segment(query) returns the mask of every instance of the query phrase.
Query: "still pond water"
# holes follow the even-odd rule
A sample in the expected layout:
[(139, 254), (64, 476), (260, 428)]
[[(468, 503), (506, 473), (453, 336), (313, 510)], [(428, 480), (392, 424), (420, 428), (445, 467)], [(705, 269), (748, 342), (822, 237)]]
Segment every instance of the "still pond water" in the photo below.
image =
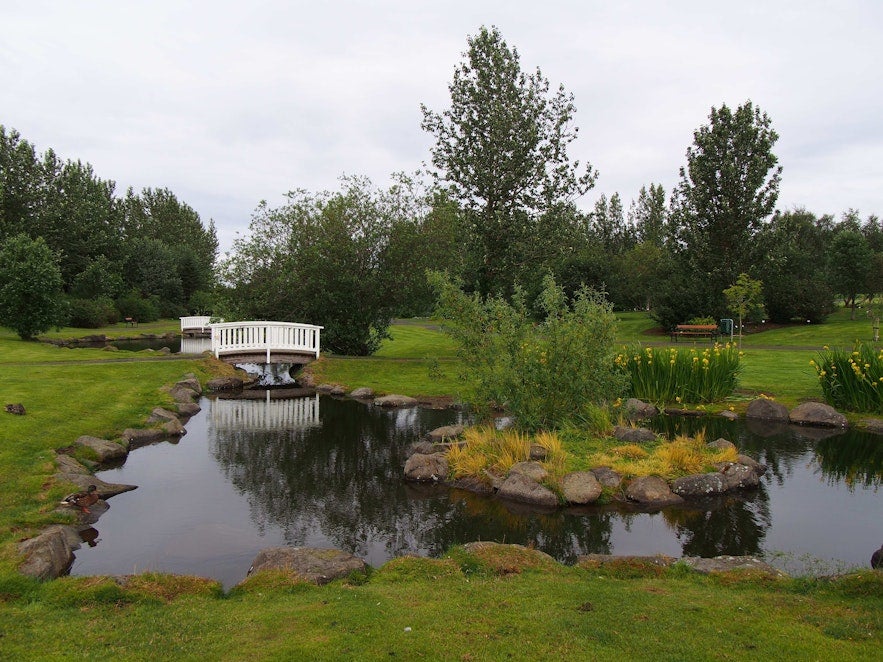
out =
[(756, 426), (719, 419), (659, 419), (657, 430), (705, 427), (708, 440), (724, 436), (770, 467), (758, 491), (650, 514), (623, 509), (594, 507), (543, 513), (443, 486), (406, 484), (401, 478), (408, 445), (435, 427), (460, 421), (461, 412), (416, 408), (390, 411), (352, 401), (323, 396), (277, 399), (264, 394), (260, 399), (202, 399), (202, 411), (187, 424), (187, 434), (177, 443), (166, 442), (134, 450), (123, 466), (98, 474), (105, 481), (139, 485), (137, 490), (114, 497), (95, 528), (97, 539), (79, 549), (71, 574), (123, 574), (148, 570), (211, 576), (228, 587), (242, 580), (260, 548), (283, 545), (334, 547), (354, 553), (375, 567), (400, 554), (439, 556), (451, 545), (477, 540), (531, 544), (568, 564), (587, 553), (693, 555), (760, 554), (790, 572), (829, 571), (868, 565), (870, 555), (883, 541), (883, 510), (879, 494), (883, 469), (883, 437), (854, 432), (833, 436), (819, 430)]

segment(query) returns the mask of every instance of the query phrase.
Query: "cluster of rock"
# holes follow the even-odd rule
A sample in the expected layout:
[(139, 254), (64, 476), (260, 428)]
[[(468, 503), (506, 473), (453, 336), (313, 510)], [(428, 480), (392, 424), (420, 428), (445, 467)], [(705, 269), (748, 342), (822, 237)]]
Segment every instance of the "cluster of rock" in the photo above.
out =
[[(55, 477), (59, 482), (72, 483), (83, 491), (95, 484), (100, 500), (88, 513), (78, 512), (78, 525), (49, 527), (34, 538), (24, 541), (19, 548), (24, 560), (18, 569), (24, 574), (42, 579), (58, 577), (66, 573), (74, 561), (74, 553), (84, 536), (107, 509), (106, 499), (121, 493), (137, 489), (135, 485), (108, 483), (93, 475), (93, 469), (119, 464), (125, 461), (130, 451), (141, 446), (166, 440), (179, 438), (186, 433), (184, 423), (201, 410), (197, 403), (203, 392), (196, 375), (189, 374), (168, 389), (173, 400), (176, 411), (159, 407), (154, 408), (145, 423), (150, 427), (125, 429), (120, 440), (108, 440), (86, 435), (77, 438), (72, 445), (58, 452), (55, 459), (57, 470)], [(228, 378), (207, 383), (207, 388), (219, 389), (231, 387)], [(74, 459), (78, 448), (87, 448), (89, 459)]]
[(827, 404), (816, 402), (806, 402), (801, 404), (789, 411), (787, 407), (770, 399), (762, 397), (754, 400), (749, 405), (746, 412), (746, 418), (774, 422), (791, 423), (797, 425), (836, 428), (845, 428), (849, 425), (846, 417)]

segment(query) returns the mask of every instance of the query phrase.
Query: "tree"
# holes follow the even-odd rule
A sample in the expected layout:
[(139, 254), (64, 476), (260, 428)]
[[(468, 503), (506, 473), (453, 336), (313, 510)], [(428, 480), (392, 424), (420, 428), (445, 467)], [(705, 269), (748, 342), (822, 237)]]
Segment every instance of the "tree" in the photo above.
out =
[(829, 251), (829, 273), (833, 288), (844, 297), (845, 304), (851, 306), (851, 319), (855, 320), (855, 313), (857, 297), (867, 285), (868, 276), (873, 263), (873, 252), (864, 236), (858, 230), (846, 228), (838, 230), (833, 239)]
[(741, 273), (733, 285), (723, 291), (730, 312), (737, 316), (739, 331), (739, 343), (741, 348), (742, 339), (743, 320), (762, 317), (765, 313), (763, 302), (763, 285), (761, 281), (752, 279), (747, 274)]
[(19, 233), (25, 233), (31, 235), (40, 203), (40, 189), (42, 185), (42, 171), (33, 146), (24, 139), (15, 129), (8, 131), (0, 124), (0, 242)]
[(680, 169), (680, 182), (674, 193), (670, 218), (682, 267), (699, 295), (697, 303), (705, 308), (694, 313), (718, 315), (724, 309), (721, 292), (742, 273), (750, 273), (757, 257), (754, 240), (764, 221), (774, 211), (782, 170), (772, 150), (778, 138), (767, 115), (748, 101), (734, 111), (724, 104), (720, 109), (712, 108), (708, 124), (694, 132), (694, 143), (687, 151), (687, 166)]
[(432, 163), (440, 171), (453, 199), (463, 208), (479, 263), (478, 286), (482, 292), (512, 290), (513, 267), (520, 263), (517, 247), (528, 245), (531, 241), (554, 242), (554, 237), (543, 237), (533, 231), (533, 225), (543, 213), (584, 193), (593, 186), (596, 174), (588, 164), (581, 172), (578, 161), (571, 163), (566, 148), (577, 136), (578, 129), (571, 124), (575, 110), (572, 96), (561, 87), (551, 93), (549, 82), (538, 69), (530, 75), (522, 71), (518, 51), (508, 46), (497, 29), (482, 27), (478, 34), (468, 39), (469, 47), (449, 86), (451, 105), (440, 115), (423, 106), (422, 128), (434, 135), (436, 142), (432, 150)]
[(662, 185), (650, 183), (649, 188), (642, 186), (637, 200), (633, 201), (629, 211), (629, 222), (635, 229), (637, 242), (646, 242), (660, 247), (664, 244), (667, 219), (667, 208), (666, 193)]
[(42, 238), (32, 239), (22, 232), (5, 241), (0, 252), (0, 324), (14, 330), (23, 339), (31, 339), (53, 327), (61, 326), (65, 322), (66, 314), (62, 291), (62, 278), (56, 257)]

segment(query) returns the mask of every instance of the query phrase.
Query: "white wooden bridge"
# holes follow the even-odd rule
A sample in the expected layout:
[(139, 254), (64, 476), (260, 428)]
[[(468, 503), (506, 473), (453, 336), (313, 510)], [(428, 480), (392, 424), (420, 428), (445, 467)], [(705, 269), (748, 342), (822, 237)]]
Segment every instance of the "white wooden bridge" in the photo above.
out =
[(216, 357), (229, 363), (282, 363), (305, 364), (317, 359), (320, 353), (320, 331), (324, 327), (297, 323), (266, 321), (243, 321), (211, 324), (211, 351)]
[(210, 316), (186, 316), (180, 317), (181, 327), (181, 333), (183, 337), (188, 337), (209, 336), (211, 332), (210, 327)]

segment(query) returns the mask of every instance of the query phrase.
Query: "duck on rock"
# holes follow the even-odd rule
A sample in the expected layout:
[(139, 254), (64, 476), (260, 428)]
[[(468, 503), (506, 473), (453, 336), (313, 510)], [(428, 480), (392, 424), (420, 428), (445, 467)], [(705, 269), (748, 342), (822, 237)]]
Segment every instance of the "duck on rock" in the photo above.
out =
[(64, 498), (61, 503), (64, 505), (74, 506), (80, 508), (85, 513), (90, 513), (89, 506), (96, 504), (100, 497), (96, 485), (90, 485), (87, 490), (71, 494)]

